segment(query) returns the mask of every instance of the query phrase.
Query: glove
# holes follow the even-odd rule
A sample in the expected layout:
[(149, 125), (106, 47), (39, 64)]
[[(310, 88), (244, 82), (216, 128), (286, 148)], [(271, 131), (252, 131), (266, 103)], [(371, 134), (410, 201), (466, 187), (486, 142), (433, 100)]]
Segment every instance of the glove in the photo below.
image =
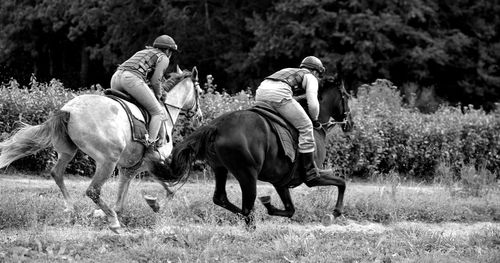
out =
[(321, 124), (318, 120), (314, 120), (312, 121), (313, 127), (314, 128), (316, 129), (321, 128), (322, 125)]
[(162, 103), (166, 100), (167, 94), (166, 92), (162, 92), (162, 93), (159, 99)]

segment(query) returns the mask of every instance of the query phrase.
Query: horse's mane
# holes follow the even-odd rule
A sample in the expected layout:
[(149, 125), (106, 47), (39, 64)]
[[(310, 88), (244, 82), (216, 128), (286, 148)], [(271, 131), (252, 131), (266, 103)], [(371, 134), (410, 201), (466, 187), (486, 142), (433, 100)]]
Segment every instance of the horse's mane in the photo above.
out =
[(342, 79), (336, 74), (334, 75), (327, 75), (321, 78), (320, 80), (318, 93), (322, 94), (321, 93), (326, 89), (330, 89), (333, 87), (338, 87), (342, 85)]
[(192, 76), (192, 72), (188, 70), (184, 70), (182, 73), (172, 72), (167, 75), (169, 76), (163, 84), (163, 86), (164, 90), (168, 92), (169, 91), (177, 84), (184, 79)]

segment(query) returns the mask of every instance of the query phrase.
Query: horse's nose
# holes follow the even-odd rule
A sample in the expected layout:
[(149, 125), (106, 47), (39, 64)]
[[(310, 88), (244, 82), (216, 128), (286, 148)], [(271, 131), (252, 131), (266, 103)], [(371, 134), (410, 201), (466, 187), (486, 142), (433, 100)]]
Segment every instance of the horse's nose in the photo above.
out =
[(346, 123), (342, 124), (342, 130), (345, 132), (351, 132), (354, 128), (354, 123), (351, 121), (347, 121)]
[(197, 126), (201, 125), (202, 124), (204, 119), (203, 114), (201, 110), (202, 109), (198, 109), (194, 118), (194, 125)]

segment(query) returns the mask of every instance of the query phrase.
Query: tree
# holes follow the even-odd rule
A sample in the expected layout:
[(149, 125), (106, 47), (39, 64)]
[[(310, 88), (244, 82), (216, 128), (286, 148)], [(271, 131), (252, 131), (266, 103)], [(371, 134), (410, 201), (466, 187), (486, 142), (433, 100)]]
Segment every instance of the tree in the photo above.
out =
[(32, 72), (42, 81), (58, 77), (70, 88), (86, 87), (97, 82), (106, 87), (117, 65), (146, 45), (151, 45), (155, 37), (161, 34), (172, 35), (182, 51), (172, 57), (171, 66), (179, 65), (183, 68), (197, 66), (202, 74), (214, 74), (219, 88), (234, 92), (250, 88), (256, 88), (262, 79), (280, 68), (298, 66), (302, 58), (309, 55), (316, 55), (323, 61), (330, 73), (340, 73), (350, 89), (355, 90), (362, 83), (370, 83), (379, 78), (391, 79), (399, 88), (411, 83), (422, 88), (433, 87), (437, 95), (451, 103), (472, 104), (490, 109), (495, 101), (500, 100), (500, 71), (499, 67), (500, 53), (500, 5), (498, 0), (489, 1), (449, 0), (442, 1), (430, 0), (403, 1), (397, 0), (354, 1), (342, 0), (256, 0), (252, 1), (236, 0), (121, 0), (3, 0), (0, 4), (0, 78), (4, 81), (12, 77), (23, 83), (27, 83)]

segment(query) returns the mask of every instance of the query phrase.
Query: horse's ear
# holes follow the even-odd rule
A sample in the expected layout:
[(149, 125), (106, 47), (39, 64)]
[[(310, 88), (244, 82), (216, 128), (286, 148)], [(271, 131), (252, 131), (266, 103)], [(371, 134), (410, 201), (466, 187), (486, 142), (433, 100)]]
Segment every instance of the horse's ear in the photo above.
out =
[(194, 79), (198, 79), (198, 71), (195, 65), (192, 70), (192, 74)]
[(178, 74), (182, 74), (183, 73), (178, 64), (176, 67), (176, 70)]

